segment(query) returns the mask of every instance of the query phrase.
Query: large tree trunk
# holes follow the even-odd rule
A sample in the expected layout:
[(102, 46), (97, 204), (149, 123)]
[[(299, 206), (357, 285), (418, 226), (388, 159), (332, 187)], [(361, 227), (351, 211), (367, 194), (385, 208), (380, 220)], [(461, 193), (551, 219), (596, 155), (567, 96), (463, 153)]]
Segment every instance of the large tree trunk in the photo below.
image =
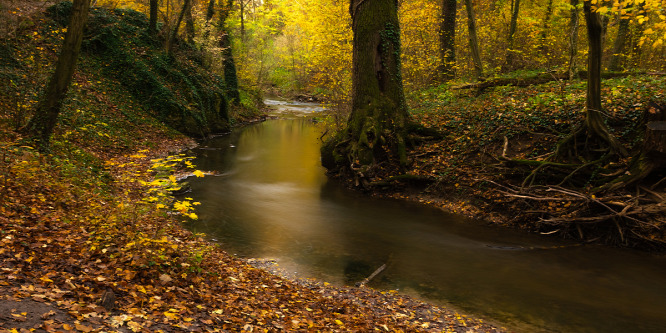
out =
[(517, 55), (515, 48), (515, 41), (514, 37), (517, 30), (517, 21), (519, 13), (520, 0), (514, 0), (512, 3), (510, 24), (509, 29), (508, 42), (508, 46), (506, 58), (505, 63), (504, 69), (515, 68), (516, 55)]
[(158, 0), (150, 0), (149, 26), (148, 30), (151, 34), (155, 34), (157, 33), (158, 13)]
[(569, 53), (568, 74), (569, 80), (573, 80), (576, 76), (578, 68), (577, 60), (578, 46), (579, 13), (578, 6), (580, 0), (570, 0), (571, 9), (570, 12), (569, 44)]
[(455, 50), (455, 32), (456, 24), (457, 2), (456, 0), (442, 0), (442, 8), (440, 22), (440, 30), (439, 35), (441, 62), (439, 72), (443, 81), (447, 81), (455, 77), (455, 67), (456, 63)]
[(70, 19), (60, 55), (59, 55), (55, 70), (48, 83), (45, 91), (41, 99), (37, 105), (36, 113), (23, 130), (26, 136), (35, 143), (38, 148), (42, 150), (48, 149), (50, 138), (62, 108), (62, 104), (67, 94), (75, 69), (83, 37), (84, 28), (87, 22), (89, 7), (89, 0), (74, 0), (73, 3)]
[(473, 59), (474, 64), (475, 76), (478, 79), (483, 76), (483, 69), (481, 60), (480, 51), (477, 34), (476, 22), (472, 2), (472, 0), (465, 0), (465, 5), (468, 17), (469, 42), (471, 54)]
[(614, 43), (609, 66), (609, 70), (614, 71), (619, 71), (623, 69), (622, 62), (624, 56), (624, 52), (628, 34), (629, 28), (629, 24), (630, 20), (627, 18), (623, 18), (624, 15), (621, 13), (617, 15), (619, 15), (619, 20), (617, 36)]
[(350, 0), (350, 12), (352, 17), (353, 41), (352, 110), (346, 129), (328, 142), (322, 147), (322, 163), (327, 169), (336, 171), (345, 170), (354, 172), (356, 176), (367, 177), (373, 167), (381, 163), (388, 168), (392, 166), (403, 170), (407, 163), (405, 138), (406, 134), (406, 125), (409, 118), (404, 97), (400, 66), (400, 32), (397, 12), (398, 8), (397, 1), (377, 0)]

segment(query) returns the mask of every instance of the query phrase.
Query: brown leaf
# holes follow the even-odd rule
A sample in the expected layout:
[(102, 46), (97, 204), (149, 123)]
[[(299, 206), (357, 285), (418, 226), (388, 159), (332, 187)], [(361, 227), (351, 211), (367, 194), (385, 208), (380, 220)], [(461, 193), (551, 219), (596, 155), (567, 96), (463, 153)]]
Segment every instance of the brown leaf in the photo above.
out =
[(42, 320), (43, 319), (47, 319), (50, 316), (54, 315), (57, 313), (53, 310), (50, 311), (45, 313), (41, 315)]

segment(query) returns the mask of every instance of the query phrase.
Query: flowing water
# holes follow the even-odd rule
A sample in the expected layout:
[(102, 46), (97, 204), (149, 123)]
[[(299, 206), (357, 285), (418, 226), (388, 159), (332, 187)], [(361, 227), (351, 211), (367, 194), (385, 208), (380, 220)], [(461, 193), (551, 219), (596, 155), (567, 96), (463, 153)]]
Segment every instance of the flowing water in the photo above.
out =
[(320, 132), (305, 115), (322, 110), (314, 104), (267, 101), (283, 116), (292, 115), (291, 119), (271, 120), (234, 131), (229, 135), (209, 141), (196, 150), (198, 168), (218, 172), (215, 176), (188, 179), (194, 191), (188, 195), (203, 203), (197, 210), (200, 219), (189, 224), (193, 231), (206, 233), (211, 240), (219, 242), (230, 253), (249, 258), (274, 258), (284, 267), (303, 277), (313, 277), (337, 284), (353, 284), (368, 276), (378, 267), (388, 262), (388, 268), (370, 283), (371, 287), (397, 290), (434, 303), (452, 306), (470, 314), (490, 318), (517, 331), (594, 332), (666, 332), (666, 257), (594, 246), (580, 246), (511, 230), (491, 227), (431, 208), (393, 200), (370, 198), (345, 189), (327, 179), (319, 162)]

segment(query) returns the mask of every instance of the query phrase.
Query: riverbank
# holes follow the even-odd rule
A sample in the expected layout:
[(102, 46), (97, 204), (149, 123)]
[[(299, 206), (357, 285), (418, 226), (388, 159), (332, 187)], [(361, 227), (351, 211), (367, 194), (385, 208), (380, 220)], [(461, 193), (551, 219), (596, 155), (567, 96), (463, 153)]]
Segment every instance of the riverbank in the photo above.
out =
[[(585, 81), (554, 81), (527, 87), (500, 86), (479, 92), (461, 89), (446, 85), (413, 92), (407, 98), (413, 120), (425, 127), (442, 132), (442, 138), (416, 136), (408, 155), (410, 166), (403, 176), (378, 173), (366, 181), (365, 191), (373, 195), (414, 201), (441, 208), (446, 211), (495, 224), (560, 238), (654, 251), (666, 250), (666, 235), (663, 231), (666, 218), (664, 170), (657, 169), (650, 177), (628, 187), (600, 191), (596, 188), (604, 176), (631, 174), (631, 157), (595, 167), (588, 171), (536, 165), (547, 162), (558, 143), (584, 121)], [(608, 127), (632, 156), (636, 156), (642, 147), (646, 113), (657, 110), (666, 90), (666, 79), (659, 75), (636, 75), (604, 80), (603, 94)]]
[[(241, 107), (225, 109), (220, 78), (201, 66), (196, 53), (186, 47), (176, 47), (172, 56), (166, 56), (159, 43), (144, 35), (145, 17), (129, 10), (106, 11), (94, 9), (78, 67), (47, 154), (25, 146), (18, 130), (29, 118), (48, 76), (65, 30), (57, 18), (67, 17), (61, 6), (48, 16), (36, 7), (18, 17), (22, 22), (12, 39), (0, 45), (0, 245), (0, 332), (23, 332), (28, 331), (67, 332), (283, 331), (496, 332), (504, 331), (476, 319), (397, 295), (362, 289), (300, 284), (254, 267), (182, 227), (183, 219), (196, 217), (196, 203), (191, 200), (174, 201), (168, 194), (178, 188), (174, 171), (190, 166), (188, 157), (175, 154), (196, 143), (176, 131), (191, 132), (195, 123), (203, 127), (196, 134), (204, 136), (229, 128), (225, 127), (263, 117), (248, 93), (241, 93)], [(227, 113), (228, 119), (208, 118), (216, 108)]]
[[(16, 177), (4, 179), (3, 200), (0, 292), (1, 303), (0, 332), (34, 328), (49, 331), (227, 331), (298, 330), (351, 331), (498, 332), (503, 331), (478, 320), (389, 292), (378, 292), (363, 288), (336, 288), (322, 283), (302, 284), (273, 275), (230, 256), (218, 247), (183, 229), (179, 221), (184, 217), (165, 214), (164, 209), (145, 201), (154, 174), (146, 171), (153, 164), (151, 160), (190, 145), (190, 140), (179, 138), (154, 143), (156, 148), (136, 154), (128, 153), (108, 158), (107, 169), (112, 180), (104, 190), (97, 184), (82, 188), (73, 182), (93, 182), (85, 176), (66, 178), (54, 157), (42, 156), (26, 148), (16, 150), (22, 159), (16, 163), (32, 171), (32, 179), (21, 173), (16, 164), (3, 165), (3, 170), (10, 170)], [(78, 197), (63, 198), (65, 193), (60, 186), (81, 191)], [(47, 179), (59, 181), (48, 184)]]

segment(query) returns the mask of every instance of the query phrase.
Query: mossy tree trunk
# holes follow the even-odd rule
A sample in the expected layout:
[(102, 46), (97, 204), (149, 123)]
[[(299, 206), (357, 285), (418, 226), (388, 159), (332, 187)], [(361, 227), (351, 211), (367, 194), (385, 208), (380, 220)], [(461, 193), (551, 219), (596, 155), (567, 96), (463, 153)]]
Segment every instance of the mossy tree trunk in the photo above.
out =
[(62, 108), (63, 102), (67, 94), (75, 69), (83, 37), (84, 29), (87, 22), (88, 14), (90, 5), (89, 0), (74, 0), (69, 23), (61, 51), (57, 61), (55, 71), (50, 78), (45, 91), (37, 106), (35, 114), (23, 130), (24, 134), (41, 150), (48, 150), (50, 138)]
[(240, 105), (240, 95), (238, 85), (237, 71), (233, 55), (231, 41), (228, 30), (226, 25), (226, 21), (231, 11), (233, 4), (233, 0), (228, 0), (226, 6), (221, 10), (220, 19), (220, 46), (222, 50), (225, 83), (227, 90), (227, 97), (231, 100), (234, 105)]
[(456, 24), (457, 4), (457, 0), (442, 0), (439, 37), (441, 62), (439, 72), (443, 81), (447, 81), (455, 77), (456, 58), (455, 55), (455, 32)]
[(148, 29), (149, 33), (153, 34), (153, 35), (157, 33), (158, 13), (158, 7), (159, 3), (158, 0), (150, 0), (149, 21), (149, 25)]
[(478, 79), (483, 76), (483, 70), (480, 53), (480, 49), (478, 41), (476, 23), (472, 0), (464, 0), (468, 18), (468, 32), (469, 44), (471, 53), (473, 60), (475, 73), (475, 77)]
[(346, 129), (324, 144), (322, 148), (322, 164), (331, 171), (351, 171), (360, 177), (368, 177), (375, 166), (381, 165), (387, 168), (395, 167), (402, 171), (407, 164), (405, 139), (406, 135), (406, 125), (409, 119), (404, 96), (400, 67), (400, 33), (397, 13), (398, 7), (397, 0), (350, 0), (350, 11), (352, 18), (353, 41), (352, 109)]

